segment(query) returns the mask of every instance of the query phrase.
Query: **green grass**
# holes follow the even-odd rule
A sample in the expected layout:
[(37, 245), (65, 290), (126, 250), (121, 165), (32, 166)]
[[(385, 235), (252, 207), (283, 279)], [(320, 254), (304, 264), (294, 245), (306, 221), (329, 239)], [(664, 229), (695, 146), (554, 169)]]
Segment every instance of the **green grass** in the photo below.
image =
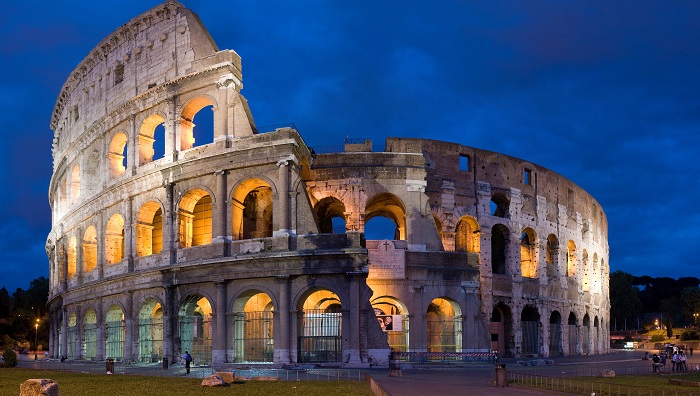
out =
[(623, 375), (612, 378), (594, 377), (554, 378), (526, 379), (521, 383), (513, 380), (514, 384), (523, 385), (529, 387), (562, 391), (571, 394), (590, 395), (593, 391), (598, 396), (616, 395), (620, 394), (627, 395), (676, 395), (700, 394), (700, 388), (675, 385), (668, 384), (670, 379), (677, 379), (687, 381), (700, 382), (700, 373), (688, 373), (686, 374), (669, 374), (659, 375), (655, 374), (645, 375)]
[(152, 377), (128, 375), (87, 374), (81, 373), (37, 370), (17, 368), (0, 369), (0, 396), (15, 396), (19, 394), (20, 384), (31, 378), (48, 378), (57, 382), (61, 396), (84, 395), (101, 396), (184, 395), (230, 395), (301, 396), (327, 395), (371, 396), (372, 393), (364, 382), (344, 381), (289, 381), (267, 382), (248, 382), (241, 384), (233, 384), (229, 387), (207, 388), (200, 386), (201, 379), (176, 377)]

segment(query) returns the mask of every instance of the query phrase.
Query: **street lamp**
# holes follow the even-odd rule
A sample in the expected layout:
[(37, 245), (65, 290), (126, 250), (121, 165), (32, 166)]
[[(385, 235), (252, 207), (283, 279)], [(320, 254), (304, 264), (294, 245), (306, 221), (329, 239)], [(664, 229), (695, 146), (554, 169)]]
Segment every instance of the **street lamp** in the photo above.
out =
[(693, 314), (694, 318), (694, 324), (698, 325), (697, 324), (699, 314), (697, 313), (695, 313)]
[(37, 360), (38, 339), (38, 333), (39, 319), (36, 319), (35, 328), (35, 360)]

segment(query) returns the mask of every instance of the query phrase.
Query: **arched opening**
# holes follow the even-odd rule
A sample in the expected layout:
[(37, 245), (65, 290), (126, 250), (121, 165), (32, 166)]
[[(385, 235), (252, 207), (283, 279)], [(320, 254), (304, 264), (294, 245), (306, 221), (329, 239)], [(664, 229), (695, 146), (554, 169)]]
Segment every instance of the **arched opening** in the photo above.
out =
[(387, 296), (371, 299), (371, 303), (379, 324), (387, 338), (388, 343), (391, 350), (397, 352), (405, 352), (409, 351), (409, 319), (408, 312), (404, 304), (393, 297)]
[(273, 192), (270, 185), (265, 181), (261, 179), (248, 179), (239, 184), (235, 190), (233, 195), (232, 208), (232, 227), (234, 239), (242, 239), (263, 238), (272, 236), (273, 218)]
[(123, 312), (120, 306), (116, 305), (112, 305), (108, 310), (106, 317), (105, 329), (106, 335), (105, 339), (106, 343), (106, 357), (121, 361), (123, 358), (125, 339), (125, 325)]
[(594, 320), (592, 339), (592, 353), (596, 354), (600, 353), (599, 348), (600, 333), (599, 332), (600, 327), (599, 326), (599, 320), (597, 316), (596, 317), (595, 315)]
[(74, 204), (78, 202), (80, 197), (80, 167), (76, 164), (71, 171), (70, 190), (70, 194), (71, 204)]
[(67, 349), (65, 357), (69, 359), (73, 359), (76, 358), (77, 334), (77, 318), (75, 313), (71, 313), (68, 318), (67, 341)]
[(393, 223), (394, 229), (394, 234), (392, 238), (378, 238), (375, 240), (381, 240), (385, 239), (394, 240), (406, 240), (405, 209), (403, 204), (394, 194), (384, 193), (375, 196), (368, 200), (365, 209), (365, 225), (364, 230), (367, 240), (374, 240), (376, 227), (383, 233), (392, 226), (387, 227), (387, 222), (370, 222), (373, 218), (382, 217), (388, 219)]
[(83, 329), (82, 352), (83, 359), (92, 360), (96, 358), (97, 325), (97, 316), (95, 310), (90, 308), (84, 313), (83, 320)]
[(575, 355), (579, 353), (579, 341), (580, 337), (579, 333), (579, 329), (577, 325), (577, 319), (575, 313), (571, 312), (568, 319), (568, 353), (571, 355)]
[(567, 277), (572, 277), (576, 276), (577, 264), (576, 245), (571, 239), (567, 243)]
[(340, 234), (345, 233), (345, 206), (341, 201), (333, 197), (327, 197), (320, 200), (314, 207), (314, 212), (318, 221), (319, 229), (321, 233), (329, 233)]
[(428, 307), (426, 317), (428, 348), (428, 352), (456, 352), (461, 351), (462, 339), (462, 324), (461, 311), (459, 305), (453, 301), (442, 298), (435, 298)]
[(537, 267), (536, 244), (536, 236), (535, 231), (531, 228), (525, 228), (521, 234), (520, 241), (520, 262), (521, 276), (529, 278), (537, 278)]
[(505, 218), (509, 217), (509, 199), (504, 194), (500, 193), (496, 193), (492, 195), (490, 203), (490, 211), (492, 216)]
[(512, 316), (510, 308), (504, 304), (500, 303), (494, 307), (492, 311), (490, 323), (491, 345), (492, 351), (500, 357), (508, 357), (513, 355), (512, 347), (514, 347), (514, 343), (512, 333)]
[[(164, 125), (165, 119), (161, 116), (156, 114), (150, 116), (144, 120), (139, 130), (138, 139), (139, 161), (139, 166), (146, 164), (158, 159), (162, 158), (165, 152)], [(159, 140), (156, 140), (156, 132), (159, 132)], [(159, 156), (155, 156), (157, 152)]]
[(586, 314), (583, 319), (582, 334), (582, 354), (586, 355), (590, 354), (591, 350), (590, 349), (590, 318), (588, 314)]
[(591, 293), (600, 293), (600, 274), (599, 261), (597, 253), (594, 253), (592, 266), (590, 278), (591, 278)]
[(181, 150), (187, 150), (193, 147), (199, 146), (213, 142), (214, 134), (214, 121), (213, 102), (207, 98), (200, 97), (192, 100), (184, 107), (180, 118)]
[(342, 305), (338, 295), (328, 290), (316, 290), (302, 301), (301, 316), (299, 321), (298, 352), (298, 362), (305, 363), (341, 362), (342, 358)]
[(187, 351), (191, 354), (193, 361), (193, 365), (202, 365), (211, 363), (212, 351), (212, 324), (211, 317), (212, 309), (210, 303), (205, 297), (199, 296), (189, 296), (180, 307), (179, 317), (180, 353)]
[(233, 344), (233, 361), (237, 363), (242, 362), (274, 362), (274, 322), (273, 317), (274, 307), (271, 299), (266, 293), (255, 290), (251, 290), (238, 297), (234, 303)]
[(125, 173), (127, 156), (127, 135), (123, 132), (118, 132), (112, 139), (110, 143), (108, 156), (109, 161), (110, 177), (117, 177)]
[(139, 312), (138, 335), (138, 340), (139, 362), (159, 362), (163, 356), (163, 310), (161, 304), (151, 297), (144, 302)]
[(549, 325), (549, 356), (563, 356), (563, 332), (562, 317), (558, 311), (553, 311), (550, 316)]
[(199, 189), (194, 189), (187, 192), (182, 198), (179, 207), (178, 215), (179, 223), (179, 247), (186, 248), (211, 244), (212, 240), (212, 201), (210, 196), (205, 190)]
[(508, 255), (509, 231), (507, 227), (501, 224), (497, 224), (492, 228), (491, 241), (491, 254), (492, 274), (506, 274), (507, 265), (506, 258)]
[(89, 225), (86, 230), (83, 237), (82, 246), (83, 251), (82, 260), (83, 272), (88, 273), (92, 271), (96, 268), (97, 260), (97, 236), (95, 226)]
[(522, 344), (522, 354), (526, 356), (534, 356), (539, 355), (539, 314), (536, 308), (528, 305), (523, 310), (521, 314)]
[(433, 219), (442, 245), (444, 250), (445, 243), (443, 240), (444, 236), (442, 223), (437, 216), (433, 215)]
[(455, 236), (456, 242), (455, 250), (458, 252), (480, 253), (480, 229), (478, 224), (474, 218), (465, 215), (464, 217), (460, 218), (457, 224)]
[(162, 246), (162, 235), (163, 231), (162, 226), (162, 210), (158, 203), (151, 201), (144, 204), (140, 209), (137, 216), (136, 231), (136, 250), (139, 257), (160, 253)]
[(68, 279), (72, 279), (75, 276), (77, 268), (77, 238), (74, 236), (72, 236), (69, 241), (68, 248), (68, 258), (67, 275)]
[(124, 257), (124, 220), (122, 216), (118, 214), (114, 214), (110, 218), (107, 224), (106, 230), (105, 257), (106, 264), (115, 264), (120, 262)]
[(559, 243), (557, 238), (554, 234), (550, 234), (547, 239), (546, 256), (545, 258), (547, 271), (547, 275), (551, 277), (558, 276), (559, 272)]

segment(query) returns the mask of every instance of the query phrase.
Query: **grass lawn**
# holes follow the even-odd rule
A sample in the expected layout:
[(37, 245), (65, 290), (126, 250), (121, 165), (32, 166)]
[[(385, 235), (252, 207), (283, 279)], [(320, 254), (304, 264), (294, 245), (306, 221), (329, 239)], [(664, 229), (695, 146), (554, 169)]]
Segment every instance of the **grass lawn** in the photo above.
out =
[(355, 396), (373, 396), (365, 382), (345, 381), (289, 381), (267, 382), (248, 382), (240, 384), (233, 384), (229, 387), (207, 388), (199, 386), (202, 379), (178, 377), (152, 377), (129, 375), (86, 374), (81, 373), (37, 370), (17, 368), (1, 368), (0, 373), (0, 396), (15, 396), (19, 394), (20, 384), (31, 378), (48, 378), (57, 382), (61, 396), (84, 395), (98, 396), (187, 395), (226, 395), (309, 396), (320, 395), (327, 396), (333, 394)]

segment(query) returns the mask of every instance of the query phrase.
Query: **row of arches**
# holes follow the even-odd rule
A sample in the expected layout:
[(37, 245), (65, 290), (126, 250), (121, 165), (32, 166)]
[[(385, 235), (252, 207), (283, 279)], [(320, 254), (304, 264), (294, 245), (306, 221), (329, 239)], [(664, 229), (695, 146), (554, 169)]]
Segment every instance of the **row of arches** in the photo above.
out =
[[(84, 159), (79, 159), (59, 181), (53, 204), (54, 218), (59, 217), (73, 205), (77, 204), (85, 192), (92, 193), (95, 185), (99, 185), (102, 181), (116, 178), (126, 173), (129, 166), (140, 167), (162, 158), (172, 151), (182, 151), (212, 143), (214, 139), (214, 120), (216, 103), (210, 96), (200, 96), (190, 100), (182, 107), (177, 125), (173, 126), (165, 112), (158, 110), (155, 114), (145, 115), (140, 121), (136, 121), (136, 135), (132, 136), (125, 128), (118, 129), (109, 137), (106, 149), (106, 157), (92, 151), (87, 151)], [(129, 150), (130, 143), (134, 145), (135, 149)], [(131, 154), (133, 160), (128, 159)]]

